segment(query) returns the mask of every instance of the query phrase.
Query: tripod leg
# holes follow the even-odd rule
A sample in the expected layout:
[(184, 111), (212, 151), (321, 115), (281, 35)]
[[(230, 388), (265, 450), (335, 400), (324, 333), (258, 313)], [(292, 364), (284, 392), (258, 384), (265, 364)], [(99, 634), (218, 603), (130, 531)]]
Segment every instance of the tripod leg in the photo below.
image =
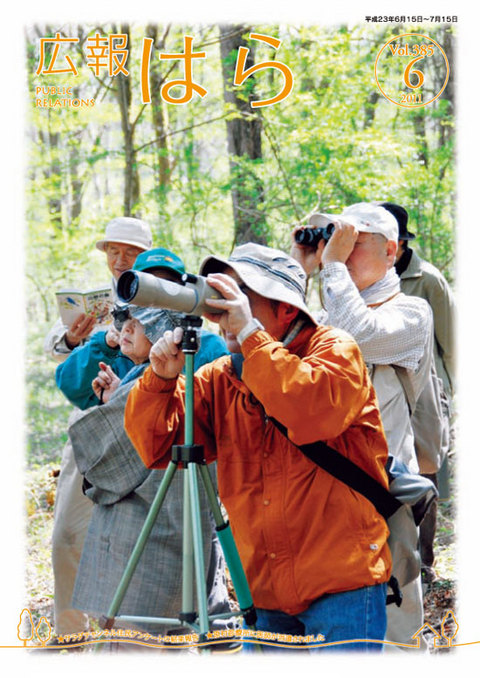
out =
[(233, 536), (229, 523), (224, 521), (213, 484), (206, 465), (203, 464), (199, 466), (201, 475), (215, 522), (218, 536), (230, 574), (232, 581), (245, 622), (249, 627), (254, 627), (256, 620), (256, 614), (248, 584)]
[[(166, 493), (180, 462), (186, 471), (184, 495), (183, 576), (182, 611), (178, 620), (160, 620), (176, 623), (185, 621), (200, 631), (201, 642), (206, 640), (209, 629), (208, 606), (200, 505), (197, 468), (200, 468), (211, 507), (217, 526), (217, 531), (240, 603), (246, 624), (252, 626), (256, 620), (256, 613), (242, 566), (229, 525), (224, 520), (216, 498), (216, 493), (204, 462), (203, 447), (193, 443), (194, 421), (193, 392), (194, 354), (197, 349), (196, 331), (192, 328), (197, 326), (198, 318), (190, 318), (184, 336), (186, 386), (185, 399), (185, 434), (184, 445), (175, 445), (172, 449), (172, 460), (168, 465), (135, 546), (109, 609), (107, 618), (102, 618), (103, 628), (111, 629), (133, 575), (139, 559), (143, 551), (165, 497)], [(195, 622), (197, 615), (193, 610), (193, 572), (194, 566), (198, 604), (198, 626)], [(139, 621), (151, 621), (151, 618), (133, 617), (124, 618)]]
[(184, 477), (183, 486), (183, 532), (182, 565), (182, 611), (180, 618), (187, 622), (195, 620), (196, 614), (194, 611), (194, 598), (193, 575), (194, 553), (190, 499), (190, 491), (187, 470), (183, 470), (182, 473)]
[(187, 465), (188, 483), (190, 494), (190, 503), (194, 550), (197, 593), (197, 597), (199, 610), (198, 614), (199, 618), (200, 633), (206, 635), (209, 629), (206, 582), (205, 578), (204, 565), (205, 562), (202, 535), (202, 530), (200, 508), (200, 502), (198, 485), (197, 464), (192, 463)]

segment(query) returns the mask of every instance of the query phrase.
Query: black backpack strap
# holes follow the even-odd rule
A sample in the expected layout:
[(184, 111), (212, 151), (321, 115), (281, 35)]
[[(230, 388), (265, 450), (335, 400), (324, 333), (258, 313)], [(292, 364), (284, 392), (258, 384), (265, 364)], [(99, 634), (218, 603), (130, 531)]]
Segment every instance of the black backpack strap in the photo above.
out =
[(392, 575), (387, 583), (390, 588), (393, 592), (391, 594), (387, 594), (386, 601), (386, 605), (394, 603), (398, 607), (400, 607), (402, 603), (403, 597), (399, 584), (397, 579)]
[[(321, 440), (305, 445), (296, 445), (311, 461), (344, 483), (370, 500), (377, 510), (386, 520), (398, 510), (402, 505), (387, 489), (357, 465), (339, 452), (330, 447)], [(288, 438), (286, 428), (276, 420), (271, 418), (272, 423)]]
[[(296, 445), (310, 460), (336, 478), (364, 496), (374, 505), (377, 510), (386, 520), (398, 510), (402, 505), (387, 489), (357, 465), (322, 441), (316, 442), (300, 446)], [(243, 354), (232, 354), (231, 359), (233, 369), (240, 380), (242, 375)], [(270, 417), (273, 424), (288, 438), (287, 428), (275, 419)]]
[(243, 366), (244, 358), (243, 354), (239, 353), (231, 354), (231, 360), (232, 366), (237, 377), (241, 380), (242, 378), (242, 370)]

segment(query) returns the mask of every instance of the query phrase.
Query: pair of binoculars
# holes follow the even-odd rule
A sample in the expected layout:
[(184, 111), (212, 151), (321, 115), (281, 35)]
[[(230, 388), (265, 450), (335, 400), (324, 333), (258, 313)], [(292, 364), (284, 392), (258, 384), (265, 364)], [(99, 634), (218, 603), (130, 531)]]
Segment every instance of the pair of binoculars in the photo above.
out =
[(323, 227), (308, 227), (302, 230), (298, 230), (295, 234), (295, 239), (297, 243), (302, 245), (316, 248), (322, 239), (328, 241), (336, 228), (332, 222)]

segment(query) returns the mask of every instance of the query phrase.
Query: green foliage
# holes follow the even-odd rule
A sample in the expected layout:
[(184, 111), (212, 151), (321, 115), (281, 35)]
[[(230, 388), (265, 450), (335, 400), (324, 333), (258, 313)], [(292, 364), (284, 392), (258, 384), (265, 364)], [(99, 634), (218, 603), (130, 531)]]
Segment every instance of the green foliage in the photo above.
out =
[[(421, 139), (415, 128), (415, 111), (397, 108), (379, 94), (373, 78), (374, 57), (392, 33), (387, 27), (262, 25), (253, 30), (282, 39), (279, 50), (251, 41), (257, 63), (274, 58), (290, 67), (296, 83), (290, 97), (277, 105), (250, 111), (263, 119), (262, 162), (241, 159), (246, 184), (242, 189), (269, 228), (271, 243), (286, 246), (290, 226), (316, 208), (340, 208), (355, 200), (388, 199), (403, 203), (411, 212), (412, 228), (418, 230), (420, 251), (449, 275), (453, 270), (453, 174), (452, 103), (444, 98), (423, 109), (425, 134)], [(225, 119), (239, 114), (223, 104), (223, 87), (231, 88), (233, 83), (223, 80), (215, 26), (170, 26), (163, 53), (182, 52), (184, 34), (194, 35), (194, 51), (205, 51), (208, 58), (193, 60), (193, 80), (208, 89), (207, 96), (182, 106), (164, 105), (167, 122), (168, 150), (160, 151), (154, 142), (150, 109), (141, 105), (139, 74), (145, 26), (131, 26), (129, 63), (132, 98), (130, 114), (140, 178), (140, 201), (134, 211), (152, 222), (159, 242), (189, 252), (188, 266), (197, 267), (202, 255), (219, 247), (228, 252), (235, 232), (227, 190), (232, 187), (225, 141)], [(87, 251), (108, 219), (122, 211), (124, 157), (119, 107), (115, 97), (116, 80), (103, 74), (97, 78), (81, 58), (81, 44), (74, 56), (80, 72), (74, 86), (82, 98), (95, 95), (94, 109), (54, 110), (31, 107), (31, 136), (28, 187), (29, 243), (34, 244), (37, 288), (39, 275), (43, 278), (41, 287), (50, 290), (61, 281), (75, 282), (87, 268), (89, 278), (95, 266)], [(31, 35), (27, 47), (30, 85), (71, 85), (72, 75), (35, 76), (35, 42)], [(272, 95), (282, 87), (283, 76), (273, 68), (255, 74), (255, 98)], [(154, 49), (155, 68), (167, 79), (183, 78), (183, 64), (179, 61), (162, 61)], [(170, 183), (159, 188), (155, 171), (160, 152), (170, 165)], [(82, 198), (81, 212), (72, 220), (71, 207), (77, 174)], [(113, 27), (82, 26), (82, 39), (96, 30), (108, 36)], [(430, 32), (441, 44), (446, 28), (440, 25)], [(253, 77), (237, 90), (247, 100)], [(236, 55), (231, 54), (226, 61), (233, 71)], [(64, 27), (64, 33), (74, 36), (77, 27)], [(428, 167), (421, 163), (427, 153)], [(193, 232), (194, 247), (189, 246)]]
[[(404, 205), (410, 213), (409, 229), (417, 234), (416, 248), (453, 282), (455, 229), (454, 110), (448, 90), (430, 106), (412, 110), (397, 107), (379, 94), (374, 78), (375, 55), (394, 32), (387, 26), (256, 25), (253, 30), (282, 40), (278, 50), (253, 40), (256, 64), (274, 59), (287, 65), (295, 77), (291, 95), (279, 104), (249, 111), (248, 116), (261, 124), (261, 155), (255, 158), (228, 156), (226, 121), (244, 119), (242, 112), (224, 101), (224, 91), (233, 88), (233, 82), (223, 77), (217, 26), (159, 26), (158, 35), (166, 35), (164, 47), (153, 49), (151, 65), (165, 80), (184, 78), (184, 64), (174, 60), (160, 60), (159, 53), (182, 53), (184, 35), (194, 35), (193, 52), (205, 51), (207, 59), (193, 59), (193, 80), (207, 89), (207, 95), (182, 106), (161, 104), (162, 128), (154, 123), (152, 106), (142, 105), (140, 80), (143, 39), (147, 34), (146, 25), (130, 26), (129, 76), (131, 97), (128, 121), (140, 186), (139, 200), (132, 210), (152, 225), (155, 244), (177, 250), (184, 258), (188, 269), (195, 272), (207, 253), (229, 254), (237, 233), (231, 196), (239, 195), (250, 216), (252, 237), (260, 234), (270, 245), (288, 249), (291, 228), (314, 210), (340, 210), (349, 203), (362, 200), (390, 200)], [(93, 247), (109, 219), (123, 213), (125, 182), (125, 137), (116, 90), (119, 82), (104, 71), (96, 77), (81, 53), (87, 34), (113, 32), (112, 26), (62, 26), (63, 35), (81, 38), (71, 53), (80, 75), (34, 75), (38, 64), (38, 36), (48, 34), (45, 27), (27, 30), (26, 61), (29, 81), (28, 154), (26, 189), (28, 317), (31, 329), (36, 336), (56, 318), (54, 291), (62, 285), (91, 286), (109, 279), (103, 255)], [(29, 368), (30, 425), (39, 433), (29, 449), (33, 458), (45, 459), (66, 407), (58, 394), (43, 391), (52, 364), (42, 356), (41, 342), (37, 342), (37, 358)], [(80, 99), (95, 98), (95, 106), (72, 109), (35, 107), (35, 87), (72, 86)], [(283, 75), (274, 69), (264, 69), (236, 90), (243, 100), (271, 97), (283, 88)], [(439, 25), (429, 31), (440, 44), (448, 42), (450, 27)], [(233, 71), (236, 54), (226, 59)], [(61, 439), (51, 452), (57, 456)], [(245, 25), (244, 35), (247, 39), (251, 29)], [(400, 33), (411, 28), (394, 26)], [(159, 180), (160, 165), (166, 172)]]
[(38, 327), (30, 329), (28, 340), (29, 349), (26, 359), (26, 372), (28, 376), (26, 392), (26, 418), (27, 430), (32, 434), (27, 437), (26, 446), (26, 462), (30, 468), (41, 468), (50, 462), (60, 463), (61, 456), (63, 447), (67, 439), (67, 423), (72, 407), (56, 386), (54, 377), (55, 363), (42, 352), (43, 339), (49, 328), (47, 324), (42, 324)]

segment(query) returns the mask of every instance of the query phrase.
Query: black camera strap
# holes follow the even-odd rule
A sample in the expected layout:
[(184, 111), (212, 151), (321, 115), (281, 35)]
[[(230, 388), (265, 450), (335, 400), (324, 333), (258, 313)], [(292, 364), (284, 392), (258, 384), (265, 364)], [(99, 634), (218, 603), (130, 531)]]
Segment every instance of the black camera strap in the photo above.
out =
[[(286, 427), (270, 416), (270, 421), (276, 426), (278, 430), (308, 458), (318, 466), (351, 488), (364, 496), (374, 505), (376, 509), (386, 520), (394, 514), (403, 504), (386, 488), (356, 464), (321, 440), (303, 445), (297, 445), (289, 439)], [(243, 355), (234, 353), (231, 357), (233, 367), (237, 376), (241, 379)]]
[(297, 445), (289, 439), (286, 428), (272, 417), (269, 418), (279, 431), (308, 458), (314, 463), (328, 473), (365, 497), (373, 504), (378, 511), (387, 521), (403, 504), (391, 494), (389, 490), (382, 485), (357, 465), (339, 452), (335, 450), (322, 441), (301, 445)]

